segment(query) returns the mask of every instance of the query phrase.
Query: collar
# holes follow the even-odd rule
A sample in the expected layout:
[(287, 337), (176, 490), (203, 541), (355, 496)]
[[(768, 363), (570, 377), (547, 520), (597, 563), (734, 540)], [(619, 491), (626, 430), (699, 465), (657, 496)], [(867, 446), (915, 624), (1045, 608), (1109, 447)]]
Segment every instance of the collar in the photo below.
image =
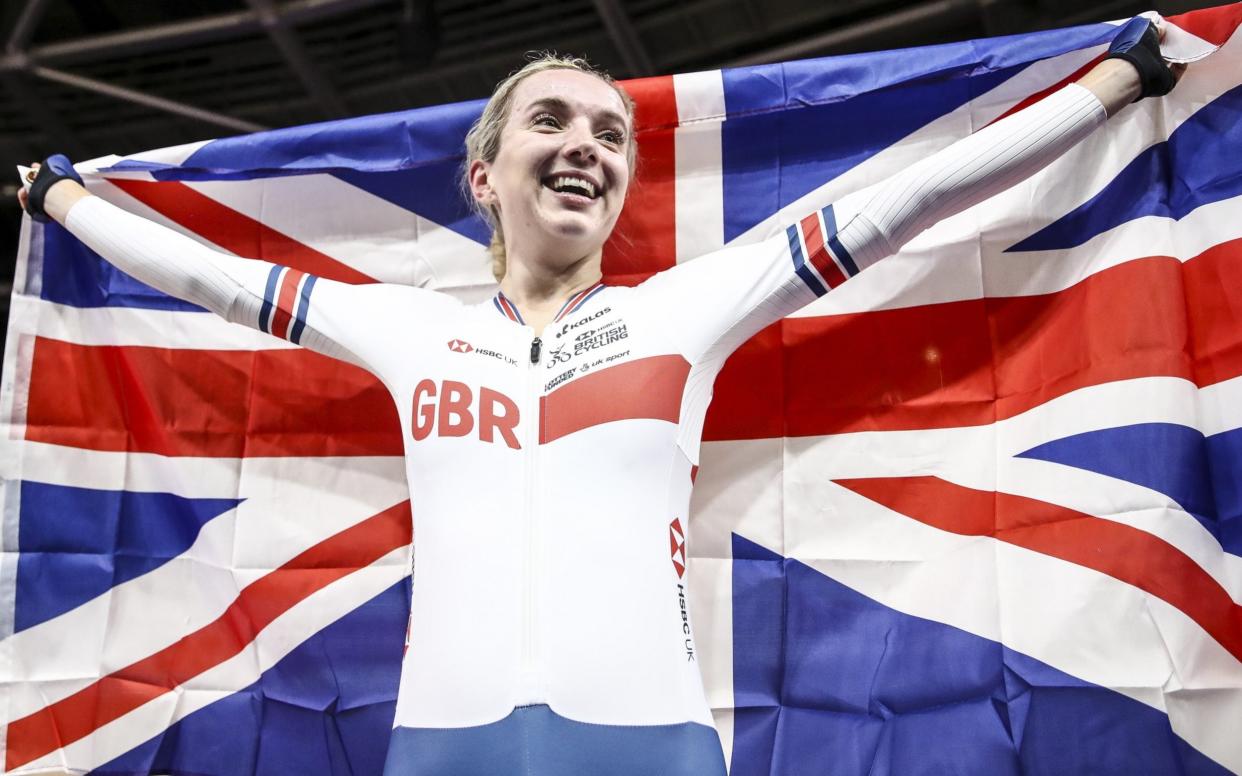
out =
[[(559, 322), (565, 317), (572, 314), (582, 307), (588, 300), (596, 295), (607, 286), (601, 281), (590, 287), (574, 294), (564, 303), (552, 321)], [(498, 290), (492, 301), (497, 310), (507, 318), (522, 325), (526, 325), (516, 305)]]

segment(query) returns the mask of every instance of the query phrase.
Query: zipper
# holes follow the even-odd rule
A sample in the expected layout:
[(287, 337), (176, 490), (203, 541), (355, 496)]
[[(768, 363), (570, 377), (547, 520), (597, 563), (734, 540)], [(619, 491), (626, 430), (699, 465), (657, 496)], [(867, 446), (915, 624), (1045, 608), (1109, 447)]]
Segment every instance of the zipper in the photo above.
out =
[(537, 641), (536, 636), (537, 602), (538, 543), (537, 539), (539, 506), (538, 491), (538, 475), (539, 433), (542, 423), (539, 404), (542, 346), (541, 338), (537, 336), (531, 341), (528, 374), (527, 398), (529, 402), (527, 416), (531, 421), (528, 426), (526, 460), (526, 504), (524, 546), (524, 560), (526, 568), (522, 654), (522, 682), (520, 703), (535, 704), (544, 702), (537, 664)]

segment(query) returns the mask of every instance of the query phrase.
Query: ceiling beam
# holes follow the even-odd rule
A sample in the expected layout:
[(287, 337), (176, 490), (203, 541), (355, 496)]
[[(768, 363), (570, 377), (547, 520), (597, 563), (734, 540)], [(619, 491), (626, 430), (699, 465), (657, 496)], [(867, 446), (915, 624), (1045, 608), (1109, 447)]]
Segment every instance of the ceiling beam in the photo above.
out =
[(729, 61), (725, 66), (745, 66), (780, 62), (853, 50), (889, 35), (909, 35), (912, 29), (940, 29), (951, 28), (978, 19), (979, 6), (976, 0), (933, 0), (872, 19), (832, 30), (784, 45), (760, 51)]
[(643, 77), (653, 75), (655, 71), (652, 61), (629, 16), (617, 0), (594, 0), (595, 7), (609, 35), (621, 56), (632, 77)]
[(86, 77), (32, 64), (28, 71), (33, 75), (46, 80), (126, 101), (245, 133), (263, 131), (266, 127), (247, 121), (168, 99)]
[(48, 0), (28, 0), (20, 13), (6, 42), (3, 56), (0, 60), (0, 79), (16, 99), (22, 110), (28, 113), (43, 141), (60, 152), (78, 156), (83, 150), (81, 143), (61, 116), (41, 99), (24, 74), (18, 71), (26, 68), (29, 64), (29, 58), (25, 51), (47, 8)]
[(27, 0), (27, 1), (16, 21), (5, 46), (6, 52), (11, 54), (21, 52), (27, 47), (34, 32), (42, 18), (49, 0)]
[(64, 153), (72, 157), (81, 158), (85, 152), (84, 146), (58, 112), (49, 107), (29, 82), (27, 76), (19, 72), (7, 71), (0, 71), (0, 79), (16, 99), (23, 112), (27, 113), (35, 128), (34, 136), (23, 139), (36, 148), (36, 153), (46, 155), (55, 152)]
[(261, 26), (271, 39), (290, 68), (300, 81), (303, 87), (319, 106), (326, 118), (340, 118), (350, 114), (344, 100), (316, 65), (294, 30), (287, 22), (272, 0), (246, 0), (251, 8), (258, 16)]
[[(186, 46), (224, 39), (236, 39), (245, 35), (264, 32), (258, 12), (250, 10), (240, 11), (104, 34), (88, 36), (35, 47), (29, 51), (30, 57), (44, 64), (60, 64), (87, 59), (119, 58), (133, 54)], [(295, 0), (280, 6), (280, 15), (286, 24), (301, 24), (378, 5), (387, 0)]]

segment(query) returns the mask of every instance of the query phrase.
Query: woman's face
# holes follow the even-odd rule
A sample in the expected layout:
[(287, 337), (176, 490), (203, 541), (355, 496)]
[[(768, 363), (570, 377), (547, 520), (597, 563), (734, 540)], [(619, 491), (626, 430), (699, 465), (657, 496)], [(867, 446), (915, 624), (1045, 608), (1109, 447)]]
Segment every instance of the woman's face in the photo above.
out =
[(475, 162), (471, 170), (471, 187), (480, 203), (498, 208), (509, 257), (523, 255), (559, 263), (576, 260), (600, 250), (613, 228), (623, 206), (629, 181), (627, 146), (631, 141), (625, 105), (613, 87), (594, 76), (574, 70), (556, 69), (535, 73), (521, 81), (514, 91), (510, 113), (501, 135), (500, 149), (494, 162)]

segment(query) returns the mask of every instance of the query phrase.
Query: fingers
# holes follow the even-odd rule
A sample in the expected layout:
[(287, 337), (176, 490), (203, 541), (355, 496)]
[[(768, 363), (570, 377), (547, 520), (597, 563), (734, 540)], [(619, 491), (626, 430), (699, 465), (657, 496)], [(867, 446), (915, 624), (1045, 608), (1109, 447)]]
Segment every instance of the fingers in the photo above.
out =
[(19, 204), (23, 211), (27, 209), (28, 196), (28, 192), (24, 189), (18, 189), (18, 196)]

